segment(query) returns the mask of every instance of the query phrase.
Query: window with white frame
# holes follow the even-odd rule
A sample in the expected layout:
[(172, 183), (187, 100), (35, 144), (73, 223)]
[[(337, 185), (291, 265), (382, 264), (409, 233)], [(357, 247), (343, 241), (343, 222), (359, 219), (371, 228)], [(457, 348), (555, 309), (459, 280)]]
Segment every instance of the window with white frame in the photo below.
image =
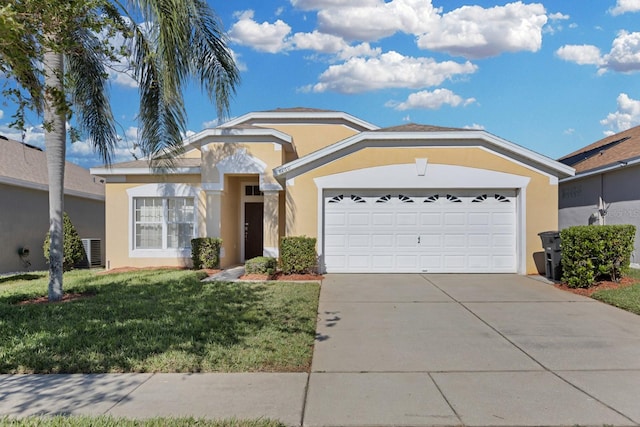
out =
[(134, 249), (190, 249), (190, 242), (194, 235), (194, 199), (189, 197), (173, 197), (169, 198), (149, 197), (134, 197), (134, 214), (135, 230)]

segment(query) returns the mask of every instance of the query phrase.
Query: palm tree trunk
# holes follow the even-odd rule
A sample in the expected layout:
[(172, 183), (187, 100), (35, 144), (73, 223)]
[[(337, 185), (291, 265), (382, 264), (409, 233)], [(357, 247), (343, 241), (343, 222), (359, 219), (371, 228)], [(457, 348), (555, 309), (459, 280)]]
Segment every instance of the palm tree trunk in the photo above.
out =
[(44, 114), (45, 144), (48, 172), (49, 194), (49, 213), (50, 221), (49, 232), (50, 236), (48, 301), (57, 301), (62, 299), (63, 293), (63, 238), (64, 180), (66, 141), (66, 125), (64, 112), (59, 103), (63, 100), (60, 96), (64, 91), (62, 79), (64, 71), (63, 54), (47, 51), (44, 56), (45, 84), (46, 92)]

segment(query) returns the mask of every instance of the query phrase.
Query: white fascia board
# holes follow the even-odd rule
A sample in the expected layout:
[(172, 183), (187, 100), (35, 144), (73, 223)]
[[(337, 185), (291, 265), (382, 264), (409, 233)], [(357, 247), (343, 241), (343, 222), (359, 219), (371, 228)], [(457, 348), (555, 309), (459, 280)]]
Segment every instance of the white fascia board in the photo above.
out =
[(640, 165), (640, 159), (635, 160), (629, 161), (619, 162), (613, 165), (608, 166), (587, 171), (583, 173), (579, 173), (574, 176), (568, 177), (560, 180), (560, 184), (573, 181), (596, 175), (598, 175), (618, 170), (629, 167), (632, 167)]
[[(538, 166), (561, 176), (571, 176), (575, 173), (574, 169), (556, 161), (483, 131), (442, 131), (440, 132), (363, 132), (321, 149), (274, 169), (274, 176), (278, 178), (319, 161), (325, 157), (332, 158), (341, 151), (347, 151), (354, 146), (365, 141), (371, 141), (373, 146), (393, 146), (399, 141), (414, 141), (417, 145), (420, 141), (431, 140), (440, 142), (445, 141), (461, 141), (483, 141), (489, 145), (504, 151), (514, 154), (519, 157), (530, 160)], [(389, 141), (388, 145), (383, 143)]]
[(320, 112), (302, 112), (288, 111), (279, 112), (275, 111), (273, 112), (253, 112), (244, 115), (220, 125), (221, 128), (236, 126), (248, 122), (272, 121), (276, 120), (280, 121), (284, 120), (301, 121), (316, 121), (320, 122), (324, 120), (337, 119), (345, 121), (367, 130), (375, 130), (380, 128), (373, 124), (343, 112), (334, 111)]
[(98, 168), (90, 168), (90, 173), (93, 175), (105, 176), (114, 175), (146, 175), (169, 174), (200, 174), (201, 171), (200, 167), (185, 168), (148, 168), (150, 167), (142, 168), (117, 168), (100, 167)]
[(189, 144), (195, 148), (199, 147), (205, 144), (216, 142), (224, 143), (235, 142), (274, 142), (284, 146), (289, 151), (293, 150), (293, 140), (291, 136), (283, 132), (274, 129), (264, 128), (247, 129), (245, 128), (240, 129), (236, 128), (223, 128), (219, 127), (215, 128), (206, 129), (190, 137)]

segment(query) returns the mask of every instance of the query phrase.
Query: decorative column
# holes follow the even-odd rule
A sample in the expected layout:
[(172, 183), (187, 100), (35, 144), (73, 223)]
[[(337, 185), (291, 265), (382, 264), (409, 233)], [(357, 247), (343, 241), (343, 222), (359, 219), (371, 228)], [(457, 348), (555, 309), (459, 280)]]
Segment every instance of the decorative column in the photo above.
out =
[(263, 192), (264, 197), (263, 210), (264, 225), (263, 230), (263, 240), (264, 248), (263, 255), (277, 258), (279, 254), (279, 202), (280, 190), (268, 190)]

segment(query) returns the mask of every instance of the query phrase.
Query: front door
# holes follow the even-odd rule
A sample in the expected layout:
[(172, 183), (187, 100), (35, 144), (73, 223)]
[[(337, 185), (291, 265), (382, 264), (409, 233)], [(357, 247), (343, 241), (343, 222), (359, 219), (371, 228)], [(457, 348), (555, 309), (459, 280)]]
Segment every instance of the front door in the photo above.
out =
[(245, 219), (244, 230), (244, 259), (247, 260), (263, 255), (263, 202), (248, 202), (244, 204), (244, 215)]

